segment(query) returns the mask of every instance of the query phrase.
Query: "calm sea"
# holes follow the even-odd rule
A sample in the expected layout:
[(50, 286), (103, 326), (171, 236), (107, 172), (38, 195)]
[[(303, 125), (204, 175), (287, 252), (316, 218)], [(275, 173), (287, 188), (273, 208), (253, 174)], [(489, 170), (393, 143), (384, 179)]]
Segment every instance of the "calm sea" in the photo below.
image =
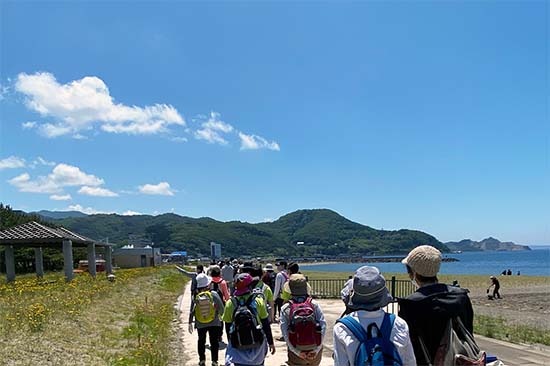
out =
[[(530, 251), (504, 252), (491, 251), (487, 252), (469, 252), (458, 254), (444, 254), (445, 257), (452, 257), (458, 259), (458, 262), (443, 262), (441, 266), (441, 273), (446, 274), (472, 274), (495, 275), (500, 274), (503, 270), (511, 269), (514, 275), (519, 271), (523, 275), (535, 275), (550, 276), (550, 247), (532, 247), (536, 248)], [(333, 264), (304, 265), (300, 268), (315, 271), (342, 272), (348, 272), (353, 273), (356, 269), (365, 264), (357, 263), (339, 263)], [(405, 272), (404, 266), (400, 263), (364, 263), (369, 265), (373, 265), (379, 268), (381, 272)]]

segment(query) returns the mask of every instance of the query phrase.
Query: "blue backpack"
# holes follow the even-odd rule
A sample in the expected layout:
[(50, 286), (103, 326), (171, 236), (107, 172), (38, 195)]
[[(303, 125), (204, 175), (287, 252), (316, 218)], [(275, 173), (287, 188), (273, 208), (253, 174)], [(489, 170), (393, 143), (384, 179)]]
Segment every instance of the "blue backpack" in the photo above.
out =
[(395, 315), (391, 314), (385, 313), (383, 321), (380, 330), (374, 322), (368, 325), (367, 332), (360, 323), (349, 315), (337, 320), (338, 323), (341, 323), (349, 329), (359, 341), (360, 345), (355, 355), (354, 366), (400, 366), (403, 364), (395, 346), (390, 339), (391, 332), (395, 319)]

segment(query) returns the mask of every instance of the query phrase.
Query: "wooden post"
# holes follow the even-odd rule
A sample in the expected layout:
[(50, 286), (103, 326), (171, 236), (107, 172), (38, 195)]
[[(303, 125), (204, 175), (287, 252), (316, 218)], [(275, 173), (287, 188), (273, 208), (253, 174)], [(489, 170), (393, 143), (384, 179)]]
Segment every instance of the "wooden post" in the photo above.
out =
[(73, 260), (72, 241), (70, 240), (63, 240), (63, 248), (64, 266), (64, 270), (67, 283), (68, 282), (72, 280), (74, 276), (73, 269)]
[(106, 246), (104, 247), (105, 251), (105, 263), (106, 267), (105, 267), (107, 275), (112, 274), (112, 250), (111, 246)]
[(90, 242), (87, 246), (88, 271), (92, 277), (96, 277), (96, 263), (95, 244)]
[(10, 245), (9, 245), (5, 247), (5, 250), (6, 272), (7, 282), (11, 282), (15, 280), (15, 264), (14, 247)]
[(34, 248), (35, 258), (35, 264), (36, 274), (38, 278), (42, 278), (44, 276), (43, 257), (43, 251), (41, 247), (39, 248)]

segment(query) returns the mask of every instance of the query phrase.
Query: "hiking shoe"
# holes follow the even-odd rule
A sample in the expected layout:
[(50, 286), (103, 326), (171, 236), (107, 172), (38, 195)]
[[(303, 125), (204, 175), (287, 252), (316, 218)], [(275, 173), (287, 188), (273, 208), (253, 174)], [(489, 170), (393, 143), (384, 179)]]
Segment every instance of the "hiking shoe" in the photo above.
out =
[(212, 361), (212, 366), (218, 366), (218, 362), (216, 361)]
[(276, 339), (277, 341), (281, 341), (284, 342), (285, 340), (283, 336), (281, 336), (281, 337)]
[(204, 360), (200, 360), (202, 361), (199, 361), (199, 366), (205, 366), (205, 364), (206, 364)]

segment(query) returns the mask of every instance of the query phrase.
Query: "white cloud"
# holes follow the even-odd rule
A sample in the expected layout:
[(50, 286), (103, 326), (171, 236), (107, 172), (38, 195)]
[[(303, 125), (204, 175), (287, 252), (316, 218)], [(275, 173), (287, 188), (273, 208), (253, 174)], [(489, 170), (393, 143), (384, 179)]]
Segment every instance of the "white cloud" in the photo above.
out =
[(70, 194), (60, 195), (55, 194), (48, 197), (52, 200), (59, 201), (64, 201), (71, 200), (72, 198)]
[[(37, 112), (44, 117), (54, 117), (56, 123), (44, 123), (37, 127), (44, 136), (51, 138), (69, 134), (76, 136), (82, 136), (79, 132), (93, 129), (96, 124), (104, 131), (114, 133), (141, 134), (155, 134), (168, 131), (169, 127), (173, 125), (186, 126), (183, 118), (173, 106), (165, 104), (158, 104), (143, 107), (129, 106), (119, 103), (115, 103), (106, 84), (99, 77), (89, 76), (64, 84), (60, 84), (51, 73), (41, 72), (33, 74), (20, 73), (15, 83), (15, 90), (27, 97), (26, 104), (28, 108)], [(27, 124), (25, 128), (32, 128), (37, 125)]]
[(32, 129), (36, 127), (37, 125), (37, 123), (33, 121), (27, 121), (29, 122), (25, 122), (21, 125), (23, 129)]
[(241, 145), (240, 150), (252, 150), (263, 149), (263, 148), (275, 151), (280, 151), (280, 147), (278, 143), (274, 141), (268, 141), (264, 138), (260, 136), (254, 135), (249, 135), (239, 132), (238, 134), (241, 141)]
[(25, 167), (25, 159), (14, 156), (10, 156), (10, 157), (0, 160), (0, 170), (7, 169), (11, 169)]
[(155, 185), (151, 184), (146, 184), (138, 187), (139, 191), (144, 194), (153, 195), (162, 195), (173, 196), (175, 191), (171, 188), (169, 183), (165, 182), (161, 182)]
[(128, 210), (122, 213), (123, 216), (129, 216), (142, 215), (142, 213), (136, 211)]
[(88, 196), (107, 197), (116, 197), (119, 195), (118, 194), (107, 189), (99, 187), (95, 187), (83, 186), (78, 191), (79, 194), (90, 195)]
[(194, 134), (196, 139), (204, 140), (210, 143), (217, 143), (223, 145), (227, 145), (228, 141), (221, 134), (227, 134), (234, 131), (234, 127), (224, 122), (220, 119), (221, 115), (216, 112), (211, 112), (209, 119), (201, 124), (201, 129), (197, 130)]
[(39, 156), (29, 164), (29, 167), (33, 169), (40, 165), (47, 166), (55, 166), (56, 164), (56, 163), (52, 161), (48, 161), (43, 158)]
[(21, 192), (46, 193), (57, 193), (61, 192), (63, 187), (72, 186), (98, 186), (104, 184), (104, 180), (93, 175), (84, 173), (77, 167), (66, 164), (58, 164), (48, 176), (40, 176), (35, 180), (31, 180), (29, 173), (24, 173), (7, 181)]
[(91, 207), (83, 207), (83, 206), (79, 204), (74, 204), (76, 205), (69, 205), (67, 208), (68, 211), (78, 211), (87, 214), (91, 215), (96, 214), (104, 213), (108, 213), (109, 212), (105, 212), (99, 211)]
[(181, 143), (186, 142), (189, 140), (185, 137), (175, 136), (177, 137), (174, 137), (170, 138), (171, 141), (175, 142), (179, 142)]
[(8, 94), (10, 90), (9, 86), (0, 84), (0, 101), (4, 100)]

